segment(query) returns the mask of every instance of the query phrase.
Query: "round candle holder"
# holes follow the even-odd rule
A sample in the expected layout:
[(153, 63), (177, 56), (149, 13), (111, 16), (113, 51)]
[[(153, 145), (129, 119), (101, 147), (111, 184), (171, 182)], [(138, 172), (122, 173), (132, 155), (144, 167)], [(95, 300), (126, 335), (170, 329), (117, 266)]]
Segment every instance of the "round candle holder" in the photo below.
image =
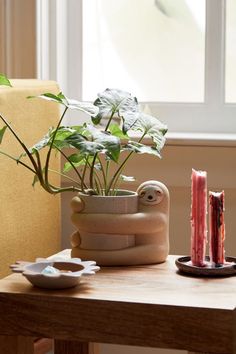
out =
[(204, 265), (206, 266), (200, 267), (192, 265), (190, 256), (184, 256), (177, 259), (176, 259), (175, 263), (180, 272), (183, 273), (194, 276), (204, 276), (208, 277), (231, 276), (236, 275), (236, 258), (234, 257), (225, 257), (225, 263), (221, 265), (215, 266), (214, 266), (210, 263), (210, 259), (208, 255), (205, 259), (206, 264)]

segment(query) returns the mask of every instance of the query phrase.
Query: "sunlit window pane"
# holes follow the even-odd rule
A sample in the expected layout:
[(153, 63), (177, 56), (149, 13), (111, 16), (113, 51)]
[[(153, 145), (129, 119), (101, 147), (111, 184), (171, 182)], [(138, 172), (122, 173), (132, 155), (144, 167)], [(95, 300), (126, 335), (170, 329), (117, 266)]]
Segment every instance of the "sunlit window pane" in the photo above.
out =
[(226, 5), (226, 60), (225, 71), (226, 69), (225, 76), (225, 96), (226, 102), (236, 102), (236, 45), (235, 47), (236, 39), (236, 0), (227, 0)]
[(83, 0), (83, 99), (92, 99), (100, 91), (108, 87), (114, 87), (124, 89), (131, 92), (138, 97), (140, 101), (179, 102), (202, 102), (204, 98), (204, 71), (205, 49), (205, 0)]

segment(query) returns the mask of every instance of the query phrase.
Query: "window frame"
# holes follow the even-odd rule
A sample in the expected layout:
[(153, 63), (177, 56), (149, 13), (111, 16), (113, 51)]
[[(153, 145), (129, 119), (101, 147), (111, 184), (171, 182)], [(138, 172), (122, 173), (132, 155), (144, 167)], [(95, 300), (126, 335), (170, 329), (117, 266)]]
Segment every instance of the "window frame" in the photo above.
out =
[[(157, 116), (168, 125), (169, 131), (172, 136), (176, 133), (203, 133), (207, 136), (213, 134), (224, 134), (225, 138), (229, 134), (236, 133), (236, 104), (230, 103), (225, 103), (225, 44), (226, 0), (206, 0), (206, 26), (205, 49), (205, 85), (204, 96), (205, 98), (203, 103), (150, 102), (140, 102), (147, 105), (153, 115)], [(83, 22), (82, 15), (82, 10), (83, 0), (37, 0), (38, 46), (37, 50), (38, 54), (38, 77), (42, 79), (47, 79), (49, 78), (57, 80), (63, 91), (69, 96), (79, 99), (82, 97), (83, 68), (82, 59), (82, 26)]]

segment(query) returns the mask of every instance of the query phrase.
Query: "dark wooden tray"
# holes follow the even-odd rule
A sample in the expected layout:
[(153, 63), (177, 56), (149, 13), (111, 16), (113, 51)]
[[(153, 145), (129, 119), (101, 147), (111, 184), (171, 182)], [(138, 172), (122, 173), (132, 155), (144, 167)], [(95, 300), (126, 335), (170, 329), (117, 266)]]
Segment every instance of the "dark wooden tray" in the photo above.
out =
[(215, 277), (218, 276), (227, 276), (236, 275), (236, 258), (234, 257), (225, 257), (225, 264), (215, 267), (211, 266), (208, 255), (206, 258), (206, 266), (202, 267), (193, 266), (191, 263), (191, 257), (189, 256), (184, 256), (177, 259), (176, 259), (175, 263), (180, 272), (190, 274), (188, 275), (206, 276), (210, 277), (211, 276)]

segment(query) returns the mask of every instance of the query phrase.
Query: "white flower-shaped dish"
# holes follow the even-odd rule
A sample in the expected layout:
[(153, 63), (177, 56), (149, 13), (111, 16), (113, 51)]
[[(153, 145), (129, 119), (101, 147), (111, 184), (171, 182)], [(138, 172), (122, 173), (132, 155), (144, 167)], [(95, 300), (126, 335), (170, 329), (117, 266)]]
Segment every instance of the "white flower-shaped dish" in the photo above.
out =
[[(29, 282), (38, 287), (48, 289), (63, 289), (73, 287), (77, 285), (80, 281), (82, 276), (95, 274), (100, 268), (94, 261), (82, 261), (78, 258), (65, 259), (67, 260), (59, 259), (50, 260), (44, 259), (37, 259), (35, 263), (19, 261), (14, 264), (15, 265), (10, 266), (13, 272), (20, 272), (27, 278)], [(52, 266), (58, 272), (54, 273), (47, 272), (47, 269), (51, 269)]]

